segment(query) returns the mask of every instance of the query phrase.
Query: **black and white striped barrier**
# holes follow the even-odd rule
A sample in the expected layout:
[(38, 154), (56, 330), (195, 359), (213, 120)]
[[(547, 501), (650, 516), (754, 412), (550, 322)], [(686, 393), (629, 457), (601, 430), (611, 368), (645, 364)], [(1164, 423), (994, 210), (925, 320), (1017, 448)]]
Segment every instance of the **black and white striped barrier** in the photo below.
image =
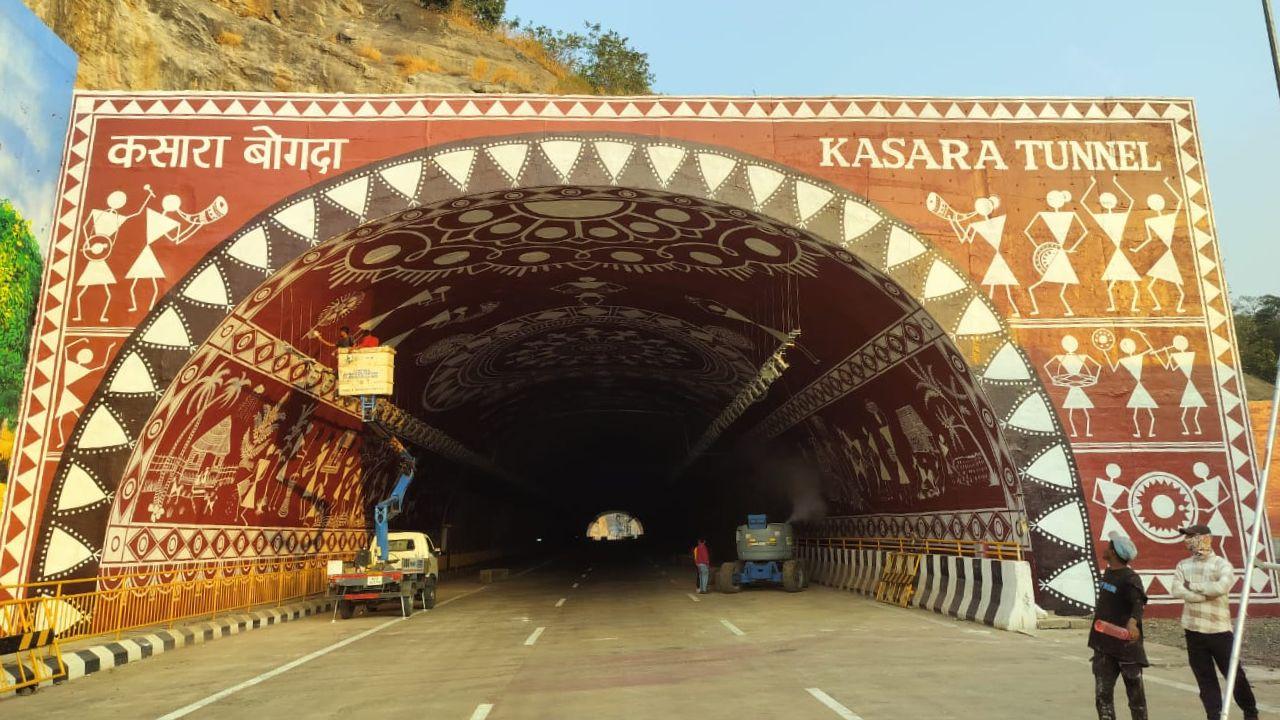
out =
[[(329, 612), (333, 605), (332, 599), (322, 598), (300, 602), (277, 608), (265, 608), (238, 614), (222, 616), (212, 620), (193, 623), (171, 629), (145, 630), (136, 635), (115, 641), (103, 641), (76, 650), (64, 649), (61, 656), (67, 670), (66, 675), (55, 679), (55, 683), (72, 680), (191, 645), (200, 644), (221, 638)], [(0, 665), (6, 683), (13, 684), (21, 672), (10, 660)], [(53, 657), (42, 659), (50, 673), (58, 673), (57, 661)]]
[[(922, 609), (1007, 630), (1030, 633), (1037, 629), (1031, 570), (1027, 561), (974, 558), (945, 555), (922, 555), (916, 587), (911, 604)], [(865, 549), (847, 549), (802, 545), (800, 557), (812, 582), (873, 597), (888, 551)]]

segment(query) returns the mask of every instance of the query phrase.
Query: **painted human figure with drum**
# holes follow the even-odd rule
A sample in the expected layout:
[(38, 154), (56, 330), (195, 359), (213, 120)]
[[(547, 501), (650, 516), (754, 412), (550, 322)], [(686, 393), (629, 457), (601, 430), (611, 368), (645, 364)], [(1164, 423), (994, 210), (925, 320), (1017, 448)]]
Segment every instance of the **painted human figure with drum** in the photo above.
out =
[(1134, 203), (1133, 199), (1113, 175), (1112, 181), (1117, 191), (1126, 197), (1126, 205), (1121, 210), (1117, 196), (1113, 193), (1104, 191), (1097, 196), (1098, 212), (1088, 206), (1088, 198), (1097, 186), (1097, 178), (1091, 178), (1089, 186), (1081, 198), (1080, 204), (1099, 226), (1114, 247), (1100, 278), (1107, 283), (1108, 311), (1117, 312), (1115, 293), (1116, 283), (1128, 283), (1132, 289), (1130, 311), (1138, 312), (1139, 285), (1140, 276), (1126, 255), (1122, 245), (1123, 236), (1128, 224)]
[(76, 311), (73, 319), (79, 322), (82, 318), (82, 301), (87, 290), (91, 287), (102, 287), (105, 295), (100, 314), (100, 321), (106, 323), (107, 311), (112, 299), (111, 286), (118, 282), (107, 261), (111, 257), (121, 229), (125, 223), (143, 212), (154, 195), (150, 185), (143, 185), (147, 195), (134, 213), (126, 213), (123, 209), (127, 202), (127, 194), (120, 190), (112, 191), (106, 199), (107, 209), (91, 209), (82, 229), (87, 238), (79, 245), (86, 262), (75, 283), (79, 290), (76, 296)]
[(1075, 336), (1068, 334), (1061, 339), (1061, 347), (1063, 352), (1051, 358), (1044, 366), (1054, 386), (1067, 388), (1067, 394), (1062, 406), (1066, 410), (1072, 437), (1079, 436), (1075, 420), (1075, 414), (1078, 409), (1082, 412), (1085, 423), (1085, 437), (1092, 437), (1090, 411), (1094, 406), (1085, 389), (1095, 386), (1098, 380), (1101, 364), (1088, 354), (1079, 352), (1079, 342)]
[(1185, 313), (1185, 295), (1182, 274), (1175, 257), (1172, 246), (1178, 215), (1183, 205), (1183, 199), (1177, 192), (1168, 178), (1163, 181), (1172, 195), (1177, 199), (1177, 203), (1173, 209), (1166, 212), (1166, 199), (1156, 192), (1147, 196), (1147, 205), (1154, 214), (1145, 220), (1146, 238), (1139, 244), (1133, 248), (1134, 252), (1140, 251), (1154, 240), (1159, 240), (1165, 247), (1164, 251), (1146, 272), (1148, 278), (1147, 289), (1154, 302), (1153, 310), (1161, 310), (1162, 306), (1155, 290), (1156, 281), (1161, 281), (1171, 284), (1178, 294), (1178, 301), (1175, 309), (1177, 313)]
[[(1037, 213), (1023, 230), (1026, 237), (1035, 245), (1033, 264), (1041, 278), (1027, 288), (1032, 307), (1030, 315), (1039, 315), (1040, 311), (1035, 295), (1036, 288), (1047, 283), (1060, 284), (1059, 294), (1064, 308), (1064, 316), (1074, 316), (1065, 294), (1068, 286), (1080, 284), (1070, 257), (1088, 235), (1088, 230), (1076, 212), (1063, 209), (1071, 199), (1071, 193), (1064, 190), (1051, 190), (1045, 198), (1049, 209)], [(1035, 230), (1037, 223), (1048, 231), (1048, 239), (1038, 239)], [(1079, 234), (1072, 238), (1077, 229)]]
[(1155, 349), (1142, 331), (1134, 330), (1141, 338), (1146, 345), (1146, 350), (1139, 350), (1136, 341), (1130, 337), (1122, 338), (1118, 344), (1119, 354), (1113, 359), (1110, 351), (1117, 346), (1114, 335), (1111, 331), (1104, 328), (1095, 331), (1091, 338), (1094, 345), (1103, 352), (1111, 371), (1116, 372), (1123, 368), (1134, 379), (1134, 386), (1125, 405), (1131, 410), (1135, 432), (1132, 437), (1142, 437), (1142, 432), (1139, 422), (1139, 415), (1144, 410), (1149, 420), (1146, 437), (1154, 437), (1156, 420), (1154, 411), (1159, 405), (1142, 381), (1145, 358), (1148, 354), (1155, 354)]

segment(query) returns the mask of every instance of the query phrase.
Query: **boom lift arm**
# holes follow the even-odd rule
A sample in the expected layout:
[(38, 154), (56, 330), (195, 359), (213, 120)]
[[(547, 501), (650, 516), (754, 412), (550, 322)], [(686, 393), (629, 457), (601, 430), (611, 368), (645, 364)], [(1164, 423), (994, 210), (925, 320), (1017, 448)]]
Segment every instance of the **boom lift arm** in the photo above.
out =
[(365, 413), (365, 422), (375, 433), (384, 438), (400, 456), (399, 470), (400, 474), (389, 496), (374, 506), (374, 525), (375, 535), (379, 550), (379, 561), (383, 563), (389, 562), (389, 521), (401, 513), (407, 489), (413, 479), (416, 468), (416, 460), (401, 441), (388, 429), (369, 413)]

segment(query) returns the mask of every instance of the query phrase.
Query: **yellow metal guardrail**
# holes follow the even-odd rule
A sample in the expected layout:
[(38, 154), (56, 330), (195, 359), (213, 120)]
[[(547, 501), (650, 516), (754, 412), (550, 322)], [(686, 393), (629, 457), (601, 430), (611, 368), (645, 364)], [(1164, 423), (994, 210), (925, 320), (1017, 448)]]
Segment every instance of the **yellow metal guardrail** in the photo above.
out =
[[(47, 639), (46, 646), (24, 649), (18, 639), (18, 664), (28, 671), (9, 686), (0, 674), (0, 691), (20, 689), (64, 674), (59, 644), (95, 636), (114, 635), (117, 639), (126, 631), (175, 623), (182, 620), (248, 610), (254, 606), (278, 604), (324, 593), (328, 587), (326, 564), (329, 559), (348, 559), (352, 556), (331, 554), (160, 568), (84, 579), (0, 586), (0, 608), (0, 648), (6, 639), (35, 635)], [(41, 657), (55, 656), (60, 672), (48, 677)]]
[(875, 590), (875, 600), (907, 608), (913, 595), (922, 555), (915, 553), (891, 552), (887, 554), (885, 564)]
[(822, 537), (818, 538), (799, 538), (797, 542), (802, 546), (826, 548), (864, 550), (878, 550), (901, 553), (932, 554), (941, 554), (1004, 560), (1022, 560), (1026, 549), (1017, 542), (985, 541), (904, 537)]

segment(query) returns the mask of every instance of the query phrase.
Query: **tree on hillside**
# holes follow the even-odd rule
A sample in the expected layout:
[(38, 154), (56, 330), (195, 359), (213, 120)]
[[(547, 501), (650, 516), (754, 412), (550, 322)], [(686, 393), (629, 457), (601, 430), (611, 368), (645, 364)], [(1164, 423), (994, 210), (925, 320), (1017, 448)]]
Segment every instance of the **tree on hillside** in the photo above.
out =
[[(0, 200), (0, 426), (13, 427), (22, 388), (26, 361), (42, 267), (41, 255), (28, 223), (7, 200)], [(0, 447), (0, 465), (5, 464), (10, 448)], [(10, 433), (7, 437), (10, 445), (13, 437)]]
[(506, 6), (506, 0), (420, 0), (420, 4), (426, 8), (442, 11), (451, 9), (455, 4), (475, 18), (482, 27), (493, 29), (502, 21)]
[(1280, 353), (1280, 296), (1274, 295), (1242, 297), (1233, 307), (1242, 367), (1249, 374), (1270, 381), (1275, 379), (1277, 358)]
[(654, 76), (650, 68), (648, 55), (632, 47), (628, 38), (613, 30), (605, 31), (599, 23), (585, 23), (585, 33), (569, 32), (549, 28), (545, 26), (520, 26), (519, 21), (514, 19), (511, 27), (520, 29), (541, 43), (555, 60), (583, 78), (599, 93), (609, 95), (634, 95), (650, 93)]

